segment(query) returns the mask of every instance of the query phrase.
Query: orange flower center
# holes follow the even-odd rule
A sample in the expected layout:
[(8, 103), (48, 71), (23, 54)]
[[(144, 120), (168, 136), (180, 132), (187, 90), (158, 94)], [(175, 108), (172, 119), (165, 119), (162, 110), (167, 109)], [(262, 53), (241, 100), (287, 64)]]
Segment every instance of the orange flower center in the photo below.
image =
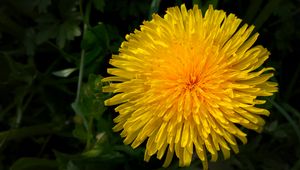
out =
[(199, 80), (199, 76), (198, 76), (191, 74), (190, 74), (187, 80), (185, 85), (185, 89), (192, 90), (196, 87), (198, 86), (200, 81)]

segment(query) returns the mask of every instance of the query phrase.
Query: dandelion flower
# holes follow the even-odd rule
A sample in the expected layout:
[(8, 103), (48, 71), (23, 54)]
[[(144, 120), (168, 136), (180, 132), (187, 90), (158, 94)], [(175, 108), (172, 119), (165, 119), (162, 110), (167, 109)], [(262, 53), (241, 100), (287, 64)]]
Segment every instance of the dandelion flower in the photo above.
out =
[(113, 131), (120, 131), (125, 143), (135, 148), (145, 142), (146, 146), (144, 157), (145, 161), (149, 161), (150, 157), (154, 155), (159, 159), (165, 158), (163, 166), (167, 167), (171, 162), (175, 154), (179, 158), (179, 166), (190, 166), (194, 152), (203, 163), (204, 170), (208, 168), (208, 154), (211, 161), (217, 161), (219, 151), (225, 159), (230, 157), (231, 150), (238, 153), (238, 139), (243, 143), (247, 142), (246, 134), (238, 128), (243, 127), (260, 132), (265, 122), (261, 116), (270, 114), (268, 110), (256, 107), (256, 105), (265, 103), (265, 100), (258, 100), (257, 96), (270, 96), (277, 91), (277, 83), (268, 81), (273, 75), (273, 68), (265, 68), (261, 66), (270, 54), (267, 49), (259, 45), (253, 46), (258, 36), (258, 32), (251, 36), (254, 26), (240, 25), (242, 21), (233, 14), (226, 15), (223, 10), (214, 10), (211, 5), (204, 16), (196, 4), (193, 9), (187, 10), (184, 4), (179, 7), (168, 8), (163, 18), (154, 13), (152, 20), (143, 22), (140, 29), (126, 36), (126, 40), (122, 43), (118, 55), (113, 55), (109, 63), (114, 67), (107, 70), (112, 76), (104, 78), (102, 82), (110, 82), (107, 86), (102, 88), (104, 92), (117, 93), (105, 102), (105, 106), (118, 105), (115, 110), (119, 115), (114, 119), (115, 125)]

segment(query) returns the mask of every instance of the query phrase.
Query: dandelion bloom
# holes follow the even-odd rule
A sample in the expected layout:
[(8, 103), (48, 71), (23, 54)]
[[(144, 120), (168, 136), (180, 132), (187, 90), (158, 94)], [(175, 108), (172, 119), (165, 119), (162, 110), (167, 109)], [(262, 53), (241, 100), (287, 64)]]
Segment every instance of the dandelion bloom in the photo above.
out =
[(179, 159), (179, 166), (189, 166), (192, 160), (192, 156), (195, 152), (202, 162), (204, 169), (208, 169), (207, 160), (207, 153), (211, 154), (211, 161), (217, 161), (219, 150), (225, 159), (230, 156), (230, 150), (238, 152), (237, 138), (243, 143), (247, 142), (246, 134), (238, 128), (242, 126), (260, 132), (265, 122), (260, 115), (270, 115), (268, 110), (256, 107), (257, 104), (263, 104), (266, 100), (258, 100), (257, 96), (270, 96), (277, 91), (276, 83), (268, 81), (273, 75), (270, 71), (275, 70), (269, 67), (265, 69), (262, 65), (269, 55), (268, 50), (259, 45), (253, 46), (259, 34), (250, 35), (255, 27), (246, 25), (239, 26), (242, 21), (233, 14), (226, 15), (223, 10), (214, 10), (211, 5), (203, 17), (201, 10), (195, 5), (192, 10), (187, 10), (184, 4), (180, 7), (169, 8), (163, 18), (154, 13), (152, 21), (145, 21), (140, 29), (126, 36), (126, 41), (122, 42), (119, 55), (113, 55), (110, 64), (115, 67), (107, 70), (112, 76), (103, 79), (102, 82), (109, 82), (109, 86), (103, 87), (103, 91), (116, 93), (113, 97), (105, 101), (106, 106), (118, 105), (114, 110), (120, 114), (113, 120), (116, 124), (113, 131), (122, 131), (121, 136), (125, 138), (124, 143), (136, 148), (145, 141), (146, 147), (144, 158), (147, 162), (154, 153), (160, 160), (165, 154), (164, 168), (171, 163), (174, 153)]

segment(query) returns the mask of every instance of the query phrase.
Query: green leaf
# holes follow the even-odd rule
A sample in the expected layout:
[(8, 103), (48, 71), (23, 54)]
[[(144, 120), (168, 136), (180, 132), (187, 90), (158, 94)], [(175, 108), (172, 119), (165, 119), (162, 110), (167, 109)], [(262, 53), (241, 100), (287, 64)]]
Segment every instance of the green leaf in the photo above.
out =
[(296, 133), (297, 136), (300, 142), (300, 133), (299, 126), (293, 119), (285, 109), (280, 105), (274, 101), (270, 100), (269, 99), (270, 104), (271, 102), (272, 104), (279, 112), (280, 113), (285, 117), (293, 128)]
[(283, 103), (282, 105), (283, 105), (285, 109), (291, 113), (292, 113), (296, 116), (297, 116), (299, 120), (300, 118), (300, 111), (299, 111), (295, 108), (291, 106), (291, 105), (287, 103)]
[(284, 130), (278, 130), (274, 132), (274, 136), (278, 138), (284, 138), (288, 137), (288, 135), (286, 131)]
[(295, 11), (298, 9), (299, 10), (292, 1), (281, 1), (280, 4), (280, 8), (276, 8), (278, 9), (274, 11), (274, 15), (278, 16), (282, 18), (284, 18), (291, 17)]
[(1, 131), (0, 134), (0, 141), (3, 140), (7, 140), (7, 141), (11, 140), (18, 139), (35, 136), (47, 134), (51, 134), (56, 133), (61, 130), (61, 126), (55, 123), (47, 123), (49, 124), (44, 124), (27, 127), (18, 128), (16, 129), (12, 129), (5, 131)]
[(95, 34), (89, 29), (87, 29), (84, 34), (83, 37), (81, 44), (81, 48), (87, 50), (92, 49), (94, 48), (97, 43), (98, 45), (98, 40)]
[(255, 27), (255, 31), (259, 30), (261, 27), (267, 20), (275, 10), (278, 6), (281, 0), (269, 0), (269, 1), (262, 10), (260, 10), (261, 12), (260, 13), (254, 22)]
[(107, 48), (109, 45), (109, 38), (110, 38), (107, 31), (106, 26), (102, 23), (98, 23), (98, 25), (90, 29), (91, 32), (93, 33), (97, 40), (97, 44), (98, 43), (103, 47)]
[(27, 14), (31, 12), (35, 9), (37, 8), (39, 14), (40, 13), (45, 13), (47, 12), (47, 8), (50, 4), (51, 6), (51, 0), (16, 0), (12, 1), (13, 6), (22, 10)]
[[(72, 107), (76, 114), (81, 118), (86, 131), (85, 133), (88, 133), (88, 135), (91, 135), (92, 127), (88, 126), (88, 122), (93, 122), (93, 119), (97, 120), (100, 119), (106, 108), (104, 105), (104, 101), (106, 97), (102, 92), (102, 85), (101, 81), (102, 77), (100, 76), (94, 75), (90, 75), (87, 83), (83, 84), (80, 94), (80, 98), (78, 103), (72, 103)], [(89, 136), (86, 137), (82, 135), (82, 129), (75, 129), (75, 134), (78, 134), (74, 137), (80, 137), (78, 138), (82, 140), (84, 138), (90, 140), (92, 136)]]
[(47, 8), (50, 4), (51, 6), (51, 0), (38, 0), (37, 5), (39, 13), (46, 13), (47, 12)]
[(130, 146), (126, 145), (117, 145), (113, 147), (114, 150), (123, 152), (127, 154), (131, 157), (134, 157), (139, 159), (142, 158), (145, 151), (145, 148), (141, 147), (134, 149)]
[(9, 74), (6, 73), (11, 73), (11, 69), (9, 64), (13, 62), (11, 57), (6, 56), (2, 56), (0, 53), (0, 85), (3, 85), (7, 83), (9, 78)]
[[(99, 60), (99, 59), (103, 58), (103, 49), (100, 45), (98, 48), (95, 48), (91, 50), (86, 52), (85, 61), (84, 65), (89, 67), (87, 68), (86, 69), (86, 73), (88, 73), (88, 72), (87, 69), (88, 71), (91, 67), (95, 67), (98, 65), (95, 62), (95, 60)], [(90, 72), (93, 73), (95, 72)], [(94, 69), (93, 71), (95, 71)]]
[(294, 163), (293, 167), (289, 170), (299, 170), (300, 168), (300, 159), (299, 159), (295, 162), (297, 163)]
[(73, 40), (74, 38), (74, 37), (82, 35), (79, 27), (77, 23), (69, 22), (67, 21), (65, 22), (59, 26), (58, 34), (56, 40), (57, 44), (59, 48), (63, 48), (64, 47), (67, 40)]
[(65, 69), (53, 72), (52, 74), (59, 77), (67, 77), (75, 71), (78, 69), (76, 68), (68, 68), (66, 69)]
[(104, 55), (104, 50), (100, 47), (98, 48), (96, 48), (91, 51), (86, 52), (85, 61), (84, 66), (85, 64), (85, 75), (94, 74), (92, 73), (98, 72), (101, 66), (100, 66), (103, 61)]
[(95, 8), (101, 12), (104, 12), (105, 2), (105, 0), (93, 0), (93, 1)]
[(95, 135), (95, 142), (91, 148), (91, 149), (82, 153), (82, 156), (89, 158), (100, 156), (102, 153), (108, 150), (111, 150), (111, 144), (109, 143), (107, 134), (104, 132), (102, 132)]
[(67, 165), (67, 170), (81, 170), (72, 162), (74, 161), (69, 161)]
[(38, 24), (37, 28), (36, 43), (39, 45), (49, 40), (49, 39), (56, 38), (58, 33), (57, 32), (58, 28), (59, 30), (59, 25), (60, 21), (51, 14), (47, 14), (49, 13), (42, 15), (35, 19), (35, 20)]
[(104, 105), (104, 99), (105, 101), (104, 95), (101, 90), (102, 89), (102, 85), (101, 81), (102, 77), (100, 76), (95, 75), (91, 74), (87, 83), (83, 85), (80, 98), (80, 105), (82, 109), (83, 113), (83, 115), (90, 116), (100, 117), (102, 113), (106, 110), (106, 107)]
[(58, 4), (58, 8), (59, 8), (60, 15), (64, 16), (68, 15), (73, 12), (76, 10), (73, 10), (77, 7), (75, 6), (78, 5), (78, 1), (70, 0), (60, 0)]
[(110, 40), (110, 44), (109, 49), (110, 53), (118, 53), (118, 48), (119, 50), (120, 44), (124, 41), (123, 37), (121, 37), (117, 27), (116, 26), (106, 25), (106, 29), (108, 33), (108, 36)]
[(85, 70), (85, 74), (87, 75), (93, 73), (98, 69), (100, 64), (103, 60), (103, 58), (108, 50), (110, 49), (110, 39), (106, 25), (99, 23), (99, 24), (93, 27), (88, 28), (85, 32), (83, 38), (81, 42), (81, 46), (85, 51), (85, 58), (84, 65), (86, 69)]
[(85, 66), (91, 63), (93, 64), (87, 68), (98, 66), (94, 63), (96, 59), (100, 59), (101, 55), (102, 57), (104, 56), (103, 52), (109, 48), (109, 38), (108, 32), (105, 25), (101, 23), (100, 22), (97, 26), (90, 28), (89, 28), (86, 30), (81, 43), (81, 47), (86, 50), (85, 62)]
[(35, 77), (36, 77), (37, 71), (32, 63), (26, 64), (25, 64), (12, 60), (10, 56), (5, 56), (6, 59), (7, 57), (8, 64), (10, 68), (10, 72), (8, 72), (9, 79), (8, 81), (12, 82), (10, 83), (16, 82), (20, 83), (20, 82), (28, 84), (31, 84)]
[(83, 122), (78, 122), (78, 119), (83, 119), (79, 116), (77, 115), (74, 117), (75, 121), (75, 127), (72, 133), (74, 137), (78, 138), (80, 141), (85, 142), (86, 142), (88, 137), (87, 134), (86, 130), (82, 123)]
[[(91, 154), (85, 155), (90, 151), (84, 152), (85, 154), (79, 154), (71, 155), (62, 153), (55, 151), (54, 151), (58, 162), (59, 164), (59, 169), (61, 170), (65, 170), (69, 168), (75, 168), (88, 170), (109, 169), (117, 169), (117, 167), (118, 163), (120, 167), (120, 162), (124, 162), (125, 161), (124, 156), (118, 152), (113, 151), (109, 149), (110, 148), (106, 146), (102, 148), (105, 149), (105, 153), (104, 150), (99, 153), (95, 154)], [(95, 153), (98, 152), (93, 149), (92, 149), (90, 153)]]
[(81, 30), (79, 26), (82, 21), (81, 15), (80, 14), (76, 9), (76, 1), (66, 0), (61, 0), (63, 1), (59, 1), (58, 9), (62, 11), (61, 12), (60, 14), (54, 13), (46, 13), (41, 15), (34, 20), (39, 24), (35, 27), (37, 28), (36, 44), (40, 44), (47, 41), (51, 39), (56, 39), (56, 43), (59, 48), (61, 49), (65, 46), (66, 42), (70, 40), (74, 40), (74, 38), (81, 35)]
[(162, 0), (152, 0), (152, 1), (149, 12), (149, 17), (148, 15), (149, 21), (152, 17), (153, 13), (157, 13), (158, 12), (161, 1)]
[(35, 32), (33, 28), (28, 28), (30, 29), (26, 30), (24, 40), (23, 42), (26, 50), (27, 55), (32, 56), (34, 55), (36, 46), (35, 41)]
[(45, 170), (57, 170), (58, 166), (56, 161), (52, 160), (37, 158), (28, 158), (24, 157), (26, 158), (21, 158), (16, 161), (11, 167), (10, 170)]
[(97, 47), (101, 46), (104, 48), (110, 47), (109, 46), (109, 37), (108, 32), (105, 25), (102, 23), (97, 23), (99, 24), (95, 26), (87, 29), (86, 33), (83, 38), (83, 40), (81, 44), (81, 47), (87, 50), (90, 49), (95, 48), (99, 48)]
[(261, 0), (253, 0), (248, 2), (250, 3), (250, 4), (248, 8), (247, 9), (245, 17), (245, 19), (248, 23), (252, 23), (254, 21), (252, 21), (257, 14), (258, 11), (259, 13), (261, 5), (263, 1)]
[(277, 129), (278, 125), (278, 121), (274, 121), (270, 124), (269, 129), (269, 131), (275, 131)]
[(55, 158), (56, 156), (56, 161), (57, 161), (59, 166), (59, 170), (66, 170), (69, 168), (67, 167), (71, 168), (74, 166), (71, 166), (69, 162), (70, 162), (70, 160), (74, 159), (80, 156), (76, 155), (70, 155), (59, 152), (55, 150), (54, 149)]
[(49, 40), (49, 39), (54, 38), (57, 36), (57, 32), (58, 26), (57, 24), (52, 24), (48, 26), (46, 27), (48, 28), (42, 28), (41, 31), (38, 32), (36, 36), (36, 44), (40, 45), (41, 44)]

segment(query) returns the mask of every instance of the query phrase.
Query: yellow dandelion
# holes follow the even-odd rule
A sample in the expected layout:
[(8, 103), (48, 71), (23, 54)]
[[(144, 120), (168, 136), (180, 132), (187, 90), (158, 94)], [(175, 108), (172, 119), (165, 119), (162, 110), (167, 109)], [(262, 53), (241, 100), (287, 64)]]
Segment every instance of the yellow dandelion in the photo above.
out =
[(269, 96), (277, 91), (276, 83), (268, 81), (273, 75), (273, 68), (265, 68), (261, 67), (270, 54), (267, 49), (259, 45), (253, 46), (259, 33), (250, 36), (255, 26), (239, 26), (242, 21), (233, 14), (226, 15), (223, 10), (214, 10), (211, 5), (204, 16), (196, 4), (190, 11), (186, 9), (185, 4), (180, 7), (169, 8), (163, 18), (154, 13), (152, 21), (145, 21), (140, 29), (126, 36), (126, 41), (122, 42), (119, 55), (113, 55), (110, 64), (115, 67), (107, 70), (112, 76), (103, 79), (102, 82), (109, 82), (109, 86), (103, 87), (103, 91), (116, 93), (113, 97), (105, 101), (106, 106), (118, 105), (114, 110), (120, 114), (113, 120), (116, 124), (113, 131), (122, 131), (121, 136), (125, 138), (123, 143), (130, 144), (134, 149), (146, 141), (146, 148), (144, 157), (145, 161), (149, 161), (150, 157), (155, 154), (159, 160), (165, 156), (164, 168), (171, 163), (174, 154), (179, 158), (179, 166), (189, 166), (192, 160), (193, 153), (196, 153), (203, 164), (204, 169), (208, 168), (207, 153), (209, 153), (212, 161), (217, 161), (219, 150), (225, 159), (230, 157), (230, 150), (238, 152), (237, 137), (243, 144), (247, 142), (246, 134), (237, 127), (238, 125), (260, 132), (265, 122), (260, 115), (269, 115), (269, 111), (265, 109), (256, 107), (257, 104), (263, 104), (266, 100), (258, 100), (257, 96)]

